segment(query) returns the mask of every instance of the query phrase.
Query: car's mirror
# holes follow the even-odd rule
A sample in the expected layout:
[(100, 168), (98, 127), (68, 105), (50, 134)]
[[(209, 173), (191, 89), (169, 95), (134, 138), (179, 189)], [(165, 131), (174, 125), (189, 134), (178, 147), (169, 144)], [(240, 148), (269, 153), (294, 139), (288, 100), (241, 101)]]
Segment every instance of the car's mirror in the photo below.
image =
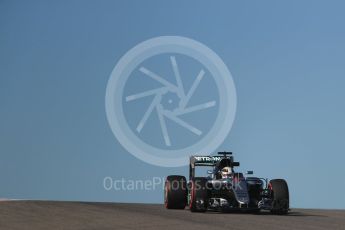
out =
[(253, 175), (255, 173), (252, 171), (247, 171), (246, 174), (249, 175)]
[(232, 162), (231, 166), (240, 166), (240, 162)]

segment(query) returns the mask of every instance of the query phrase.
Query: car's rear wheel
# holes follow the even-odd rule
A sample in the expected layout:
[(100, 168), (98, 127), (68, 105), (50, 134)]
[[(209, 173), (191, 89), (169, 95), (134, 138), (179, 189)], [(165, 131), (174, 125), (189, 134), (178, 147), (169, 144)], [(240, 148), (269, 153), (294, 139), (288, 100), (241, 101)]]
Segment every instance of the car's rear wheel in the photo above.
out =
[(271, 191), (272, 203), (272, 207), (271, 212), (275, 214), (287, 214), (289, 210), (289, 193), (288, 186), (286, 181), (282, 179), (275, 179), (270, 181), (268, 186)]
[(190, 197), (189, 206), (191, 211), (194, 212), (204, 212), (207, 210), (208, 200), (207, 181), (207, 179), (202, 177), (196, 177), (191, 180), (190, 189)]
[(164, 199), (165, 207), (168, 209), (184, 209), (187, 203), (187, 182), (185, 176), (171, 175), (166, 178), (164, 192)]

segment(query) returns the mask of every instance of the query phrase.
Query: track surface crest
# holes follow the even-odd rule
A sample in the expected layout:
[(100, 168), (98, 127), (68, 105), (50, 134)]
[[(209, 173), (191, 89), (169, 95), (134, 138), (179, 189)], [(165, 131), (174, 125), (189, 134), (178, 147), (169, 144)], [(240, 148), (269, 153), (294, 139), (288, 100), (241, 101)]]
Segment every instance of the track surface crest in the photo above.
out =
[(292, 229), (315, 230), (327, 229), (338, 230), (345, 230), (345, 210), (321, 210), (293, 209), (288, 216), (279, 216), (263, 213), (256, 215), (252, 214), (234, 213), (215, 213), (211, 212), (203, 213), (192, 213), (188, 210), (166, 210), (163, 205), (155, 204), (139, 204), (105, 203), (71, 202), (37, 201), (2, 201), (0, 204), (0, 229), (33, 229), (37, 230), (44, 229), (71, 229), (75, 230), (82, 229), (160, 229), (168, 230), (171, 229), (196, 229), (200, 230), (219, 229), (246, 230), (250, 229), (265, 230), (288, 230)]

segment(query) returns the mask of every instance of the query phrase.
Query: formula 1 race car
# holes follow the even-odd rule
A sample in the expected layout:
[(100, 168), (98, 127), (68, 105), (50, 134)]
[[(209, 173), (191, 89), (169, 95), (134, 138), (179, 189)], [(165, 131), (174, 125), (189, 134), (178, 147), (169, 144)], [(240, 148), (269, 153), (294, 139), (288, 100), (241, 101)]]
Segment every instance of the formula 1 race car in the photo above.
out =
[[(257, 213), (261, 210), (268, 210), (275, 214), (287, 214), (289, 210), (289, 193), (288, 186), (285, 180), (281, 179), (275, 179), (268, 181), (268, 179), (256, 177), (252, 177), (253, 171), (247, 171), (246, 176), (241, 173), (234, 171), (234, 167), (239, 166), (239, 162), (235, 162), (231, 152), (219, 152), (217, 156), (191, 156), (189, 168), (189, 183), (184, 176), (175, 175), (171, 175), (166, 178), (164, 192), (164, 199), (165, 207), (169, 209), (183, 209), (188, 205), (191, 212), (204, 212), (208, 210), (219, 211), (245, 211)], [(212, 167), (212, 170), (207, 170), (209, 177), (195, 177), (195, 172), (196, 166), (207, 166)]]

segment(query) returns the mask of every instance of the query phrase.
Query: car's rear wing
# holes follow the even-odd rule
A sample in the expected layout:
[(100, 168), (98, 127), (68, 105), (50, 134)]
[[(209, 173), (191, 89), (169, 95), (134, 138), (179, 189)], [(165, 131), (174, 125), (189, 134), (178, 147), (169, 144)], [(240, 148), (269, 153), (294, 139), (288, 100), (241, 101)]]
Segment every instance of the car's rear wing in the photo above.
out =
[(217, 153), (221, 156), (205, 156), (195, 155), (190, 157), (190, 164), (194, 166), (213, 166), (217, 164), (217, 162), (218, 162), (225, 158), (228, 158), (233, 165), (233, 166), (237, 166), (240, 164), (236, 162), (235, 163), (232, 155), (232, 152), (227, 152), (223, 151), (225, 152), (219, 152)]
[(228, 156), (232, 154), (231, 152), (219, 152), (220, 156), (207, 156), (195, 155), (190, 157), (190, 179), (194, 177), (195, 175), (195, 167), (198, 166), (209, 166), (213, 167), (217, 165), (222, 159), (229, 159), (231, 168), (232, 167), (235, 166), (239, 166), (239, 162), (234, 162), (233, 156)]
[(217, 162), (218, 162), (225, 157), (222, 156), (191, 156), (190, 159), (190, 165), (191, 163), (192, 167), (199, 166), (215, 166)]

